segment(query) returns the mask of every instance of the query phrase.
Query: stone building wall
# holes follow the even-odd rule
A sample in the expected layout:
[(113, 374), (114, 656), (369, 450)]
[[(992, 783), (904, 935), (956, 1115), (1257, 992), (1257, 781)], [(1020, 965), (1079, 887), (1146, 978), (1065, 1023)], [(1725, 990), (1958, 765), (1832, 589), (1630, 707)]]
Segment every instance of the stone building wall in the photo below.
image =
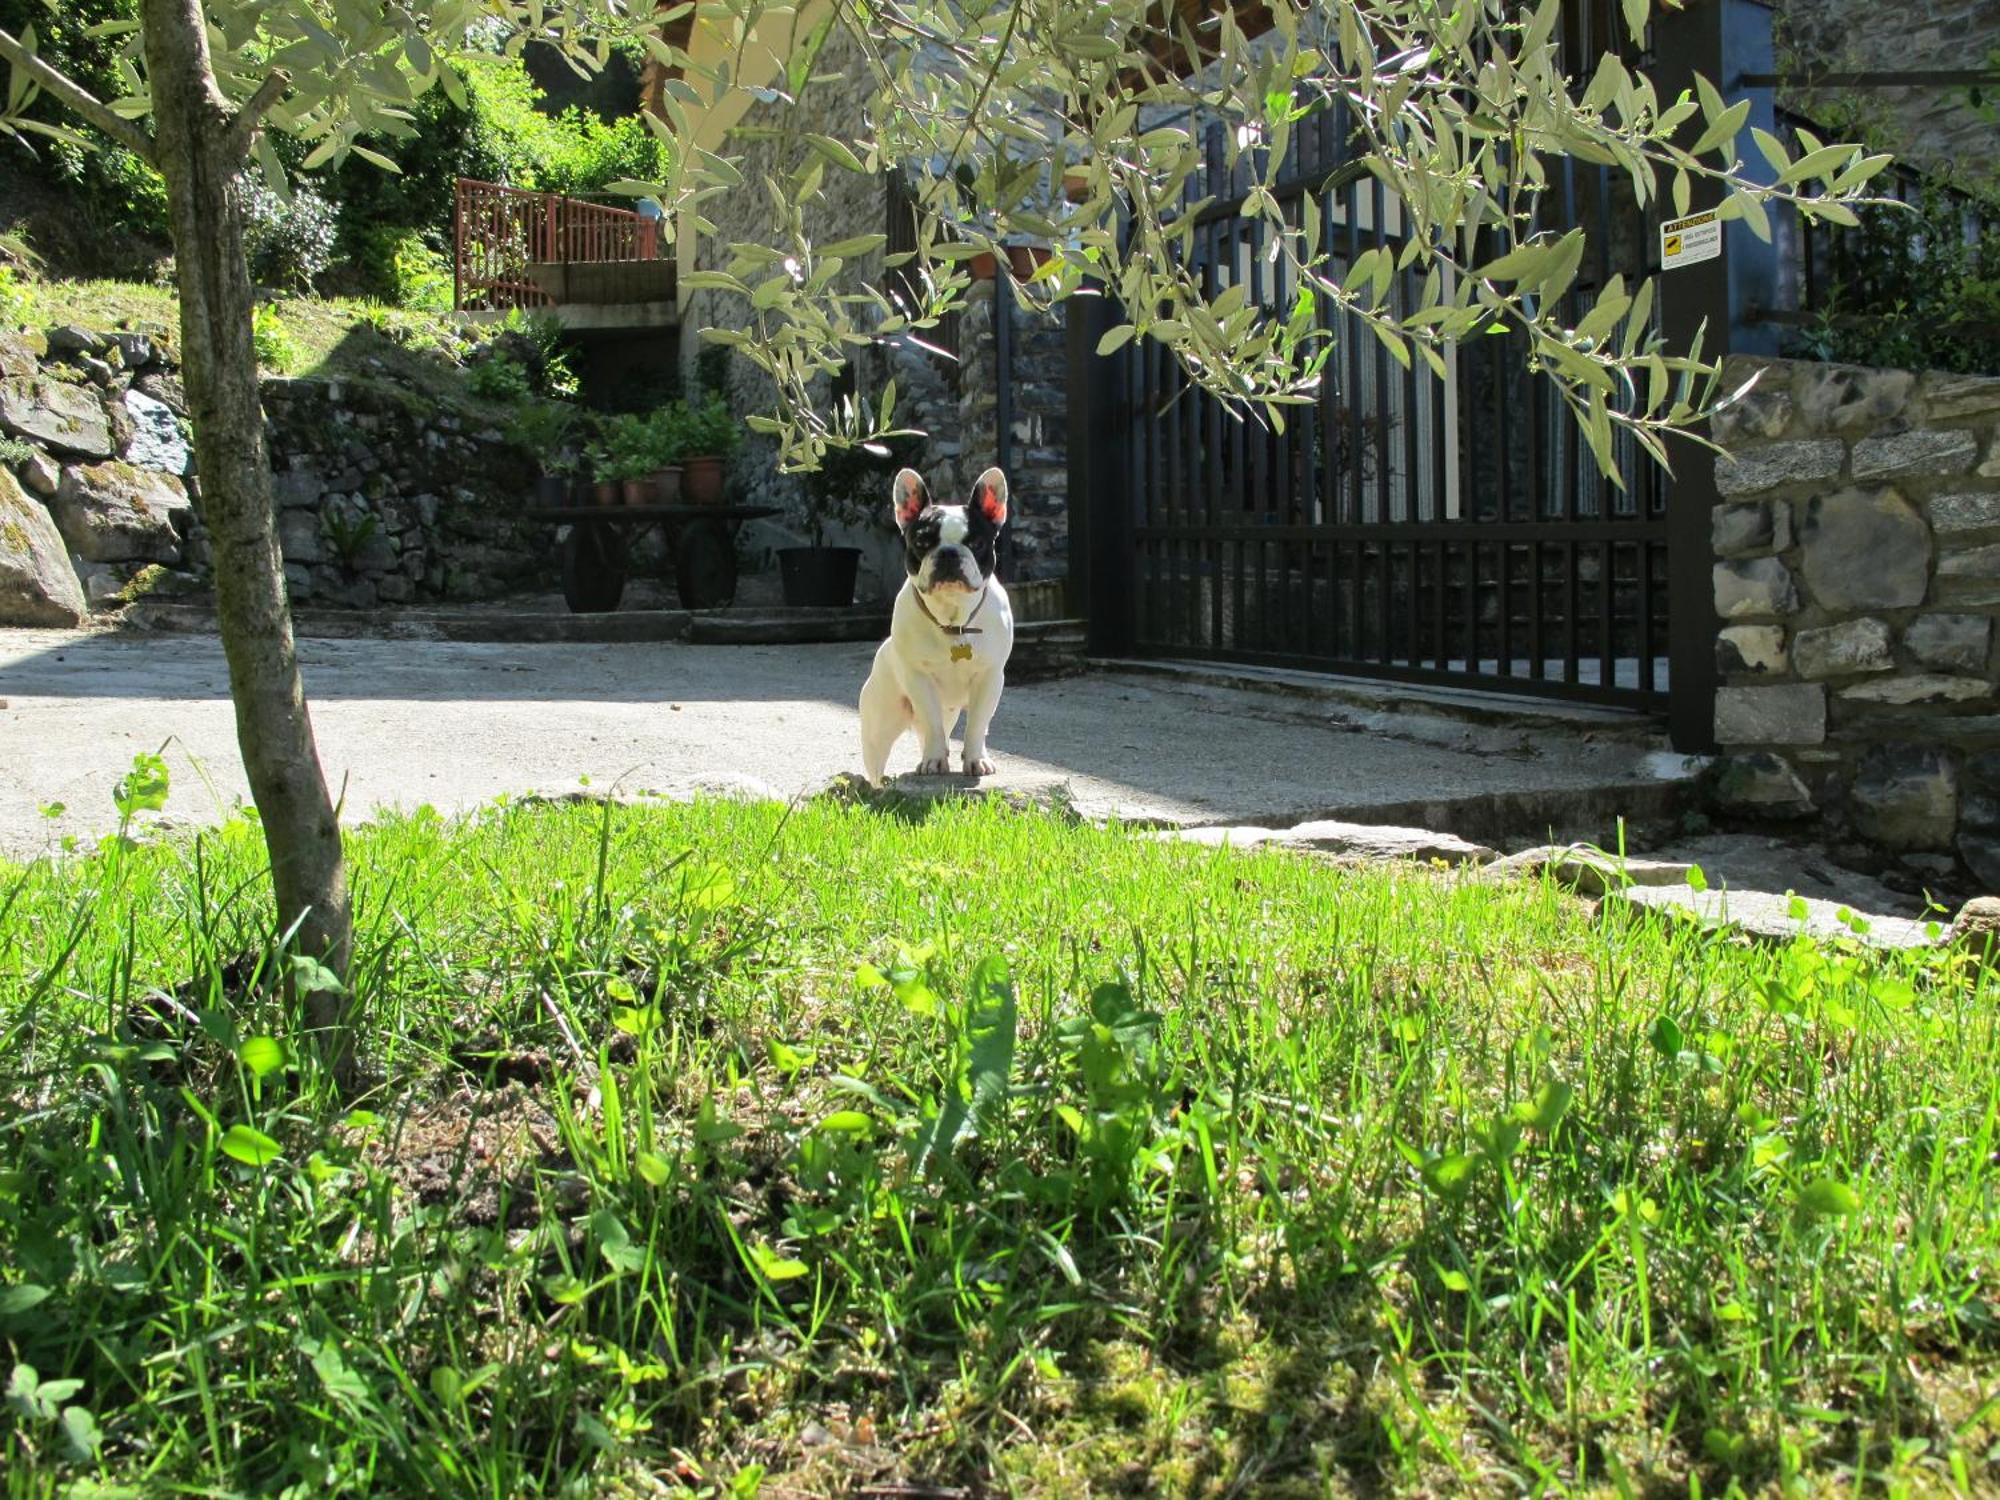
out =
[(1987, 65), (2000, 50), (2000, 5), (1993, 0), (1773, 0), (1774, 21), (1783, 72), (1792, 82), (1779, 92), (1782, 101), (1815, 119), (1835, 110), (1852, 111), (1879, 128), (1896, 154), (1928, 169), (2000, 187), (2000, 153), (1995, 153), (1995, 126), (1972, 108), (1966, 90), (1934, 87), (1863, 91), (1815, 90), (1807, 85), (1815, 73), (1874, 71), (1963, 70)]
[(1718, 462), (1713, 574), (1718, 630), (1715, 801), (1726, 814), (1764, 819), (1822, 818), (1832, 833), (1901, 863), (1916, 877), (1947, 882), (1968, 875), (1986, 888), (2000, 887), (2000, 702), (1996, 702), (1995, 618), (2000, 616), (2000, 380), (1788, 362), (1735, 360), (1728, 371), (1731, 387), (1761, 368), (1760, 382), (1741, 403), (1718, 416), (1715, 430), (1734, 458)]
[[(0, 334), (0, 434), (24, 446), (0, 475), (0, 624), (71, 624), (142, 592), (204, 589), (211, 564), (177, 368), (166, 331), (55, 329), (29, 334)], [(266, 378), (263, 395), (288, 586), (295, 602), (356, 608), (493, 597), (553, 579), (553, 555), (547, 527), (524, 520), (534, 469), (529, 457), (470, 411), (448, 409), (399, 388), (346, 380)]]
[[(975, 282), (959, 322), (955, 364), (908, 343), (862, 355), (861, 388), (874, 393), (893, 374), (898, 390), (896, 422), (928, 434), (918, 467), (939, 499), (964, 499), (978, 473), (996, 460), (997, 375), (992, 310), (993, 282)], [(1013, 355), (1014, 431), (1010, 474), (1016, 579), (1053, 578), (1067, 572), (1062, 318), (1015, 309)], [(777, 104), (753, 107), (724, 150), (745, 178), (745, 189), (703, 205), (716, 233), (701, 240), (696, 261), (703, 270), (723, 266), (730, 241), (769, 241), (771, 209), (763, 178), (780, 181), (812, 156), (801, 135), (814, 130), (845, 139), (860, 127), (871, 87), (858, 46), (838, 27), (828, 40), (789, 142), (780, 130), (792, 110)], [(774, 441), (752, 432), (731, 464), (731, 484), (744, 503), (777, 506), (784, 513), (781, 525), (745, 529), (768, 546), (801, 544), (807, 536), (801, 481), (778, 472)], [(806, 234), (817, 244), (885, 230), (888, 211), (887, 186), (880, 178), (828, 169), (819, 195), (802, 209)], [(885, 597), (901, 586), (903, 574), (886, 483), (877, 518), (857, 528), (834, 527), (828, 541), (864, 548), (859, 598)], [(704, 326), (739, 327), (745, 314), (740, 297), (704, 289), (691, 294), (684, 315), (683, 358), (689, 375), (703, 343), (694, 331)], [(767, 410), (772, 397), (767, 379), (745, 360), (733, 359), (728, 396), (739, 414)], [(882, 255), (855, 256), (839, 279), (848, 291), (883, 281)]]

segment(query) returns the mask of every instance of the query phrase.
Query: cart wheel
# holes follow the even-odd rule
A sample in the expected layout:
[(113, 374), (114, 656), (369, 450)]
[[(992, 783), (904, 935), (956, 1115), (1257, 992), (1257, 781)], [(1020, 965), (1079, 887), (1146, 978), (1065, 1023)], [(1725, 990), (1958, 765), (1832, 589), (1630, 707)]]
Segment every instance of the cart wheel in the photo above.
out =
[(681, 605), (688, 609), (709, 609), (725, 606), (734, 600), (737, 581), (737, 566), (733, 540), (721, 522), (705, 521), (685, 527), (676, 544), (676, 576)]
[(615, 610), (623, 594), (627, 565), (624, 542), (614, 527), (585, 521), (571, 526), (561, 545), (560, 560), (564, 597), (572, 613), (600, 613)]

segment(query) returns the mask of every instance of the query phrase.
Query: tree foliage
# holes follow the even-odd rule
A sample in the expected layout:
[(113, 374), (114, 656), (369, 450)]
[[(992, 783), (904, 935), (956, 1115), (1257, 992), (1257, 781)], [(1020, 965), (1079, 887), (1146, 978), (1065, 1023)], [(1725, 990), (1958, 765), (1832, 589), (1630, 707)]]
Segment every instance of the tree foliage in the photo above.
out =
[[(923, 334), (965, 298), (970, 257), (1025, 235), (1059, 250), (1024, 291), (1031, 299), (1062, 300), (1091, 282), (1109, 286), (1133, 320), (1110, 341), (1142, 336), (1166, 343), (1201, 387), (1280, 423), (1286, 407), (1314, 399), (1341, 310), (1401, 360), (1441, 370), (1446, 346), (1500, 327), (1519, 335), (1532, 367), (1555, 383), (1606, 468), (1616, 428), (1663, 458), (1667, 433), (1694, 425), (1715, 393), (1699, 349), (1667, 350), (1656, 333), (1652, 285), (1619, 277), (1572, 323), (1564, 307), (1593, 231), (1550, 223), (1549, 192), (1565, 159), (1616, 169), (1639, 209), (1685, 210), (1700, 182), (1720, 185), (1722, 214), (1766, 235), (1773, 201), (1840, 224), (1887, 157), (1815, 142), (1797, 160), (1762, 132), (1744, 140), (1747, 110), (1707, 85), (1669, 100), (1613, 51), (1587, 80), (1564, 74), (1559, 40), (1563, 1), (1472, 0), (1443, 10), (1430, 0), (1321, 0), (1268, 7), (1269, 33), (1252, 42), (1227, 7), (1199, 31), (1153, 0), (848, 0), (797, 7), (760, 0), (701, 0), (692, 27), (722, 46), (674, 45), (652, 29), (686, 12), (608, 0), (403, 0), (377, 7), (290, 0), (209, 4), (222, 88), (245, 101), (275, 75), (287, 80), (267, 118), (303, 142), (308, 170), (352, 159), (395, 170), (376, 142), (417, 136), (432, 91), (469, 105), (465, 63), (498, 45), (517, 56), (531, 33), (589, 69), (638, 36), (670, 73), (658, 135), (683, 144), (652, 172), (636, 151), (623, 188), (658, 194), (681, 225), (712, 235), (704, 210), (717, 194), (756, 193), (770, 205), (770, 233), (728, 246), (693, 282), (734, 301), (704, 334), (736, 349), (772, 379), (773, 411), (758, 417), (792, 467), (812, 467), (828, 444), (881, 436), (894, 414), (874, 405), (838, 422), (825, 393), (854, 348)], [(1285, 306), (1257, 306), (1236, 286), (1207, 291), (1191, 264), (1203, 124), (1220, 122), (1228, 167), (1248, 171), (1246, 214), (1270, 221), (1273, 282), (1295, 289)], [(852, 275), (851, 261), (881, 251), (881, 235), (815, 244), (805, 225), (831, 174), (895, 171), (916, 184), (920, 241), (901, 300)], [(746, 183), (732, 157), (693, 144), (702, 115), (744, 94), (780, 114), (795, 152), (780, 174)], [(1357, 179), (1381, 185), (1411, 229), (1403, 249), (1346, 259), (1318, 236), (1317, 201)], [(1345, 167), (1288, 214), (1276, 181), (1301, 121), (1332, 108), (1356, 123)], [(852, 34), (867, 64), (867, 100), (839, 139), (813, 128), (817, 51), (836, 26)], [(115, 58), (118, 114), (142, 119), (148, 98), (136, 47)], [(1628, 36), (1639, 39), (1657, 9), (1653, 0), (1621, 0)], [(786, 59), (780, 76), (761, 80), (745, 70), (757, 43)], [(255, 138), (256, 160), (275, 183), (287, 174), (268, 132)], [(92, 33), (102, 43), (137, 23), (114, 21)]]

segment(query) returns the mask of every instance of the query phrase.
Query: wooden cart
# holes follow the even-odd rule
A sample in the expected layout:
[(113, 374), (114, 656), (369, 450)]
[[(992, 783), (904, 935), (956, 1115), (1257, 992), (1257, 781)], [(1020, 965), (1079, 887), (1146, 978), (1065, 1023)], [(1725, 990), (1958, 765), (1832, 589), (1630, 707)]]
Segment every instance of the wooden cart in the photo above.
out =
[(737, 580), (734, 534), (743, 522), (776, 514), (776, 507), (671, 504), (638, 506), (564, 506), (531, 508), (528, 517), (569, 526), (559, 548), (564, 597), (573, 613), (600, 613), (616, 610), (628, 579), (631, 542), (653, 525), (661, 527), (670, 552), (681, 603), (686, 609), (717, 609), (733, 601)]

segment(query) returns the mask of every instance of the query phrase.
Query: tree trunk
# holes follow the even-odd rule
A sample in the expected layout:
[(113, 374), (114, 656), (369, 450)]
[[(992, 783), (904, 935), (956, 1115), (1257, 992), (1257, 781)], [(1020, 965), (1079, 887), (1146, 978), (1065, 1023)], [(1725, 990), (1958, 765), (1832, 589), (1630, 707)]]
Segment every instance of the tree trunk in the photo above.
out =
[[(295, 951), (312, 956), (346, 983), (351, 947), (351, 920), (339, 827), (320, 766), (299, 671), (275, 521), (253, 333), (254, 292), (244, 251), (242, 202), (248, 140), (231, 129), (233, 111), (214, 80), (200, 0), (143, 0), (144, 45), (154, 109), (157, 161), (167, 187), (181, 309), (182, 364), (199, 479), (199, 510), (212, 542), (215, 592), (242, 757), (269, 854), (281, 931), (297, 927)], [(344, 1075), (352, 1059), (340, 996), (308, 988), (304, 1016)]]

